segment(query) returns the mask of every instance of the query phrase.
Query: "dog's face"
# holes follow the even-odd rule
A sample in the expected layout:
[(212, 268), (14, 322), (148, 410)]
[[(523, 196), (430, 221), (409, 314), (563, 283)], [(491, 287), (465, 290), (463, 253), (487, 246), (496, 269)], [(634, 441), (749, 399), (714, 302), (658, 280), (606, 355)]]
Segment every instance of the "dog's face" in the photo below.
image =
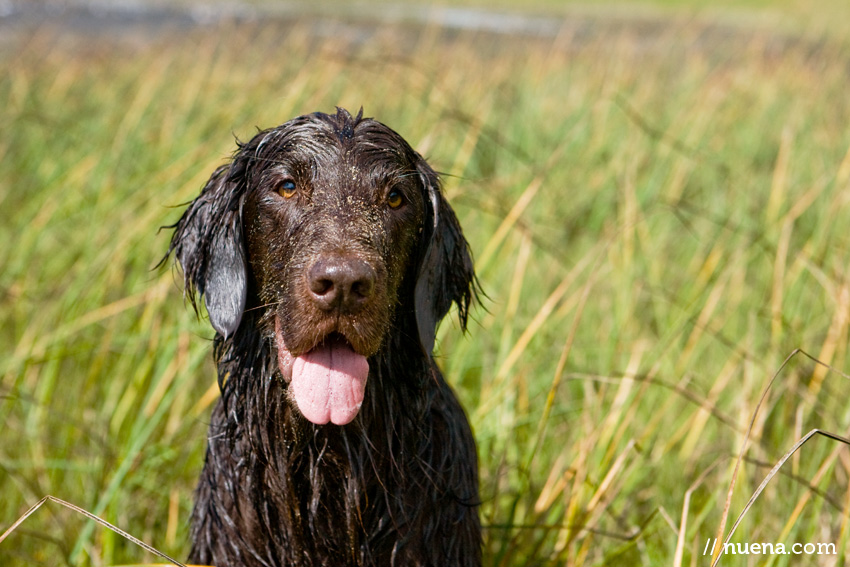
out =
[(243, 214), (249, 265), (257, 283), (259, 297), (292, 356), (301, 356), (333, 334), (350, 344), (357, 354), (368, 357), (374, 355), (384, 342), (398, 300), (399, 287), (404, 277), (414, 278), (411, 259), (422, 236), (425, 220), (425, 197), (427, 191), (417, 169), (418, 158), (395, 133), (375, 121), (361, 121), (351, 132), (337, 132), (330, 123), (311, 118), (288, 123), (266, 135), (273, 142), (274, 152), (265, 152), (263, 165), (253, 174)]
[(385, 348), (402, 306), (414, 307), (415, 326), (422, 351), (430, 357), (436, 326), (454, 300), (458, 305), (463, 324), (473, 291), (472, 263), (457, 220), (441, 194), (436, 174), (398, 134), (374, 120), (354, 118), (341, 109), (336, 116), (320, 114), (303, 116), (259, 134), (240, 148), (230, 165), (219, 169), (178, 224), (172, 244), (184, 269), (189, 289), (203, 293), (213, 326), (226, 338), (239, 332), (247, 297), (257, 297), (260, 327), (269, 335), (292, 400), (307, 419), (316, 423), (346, 424), (355, 417), (363, 399), (369, 369), (367, 360)]
[(266, 134), (275, 151), (265, 153), (262, 166), (255, 171), (243, 211), (249, 265), (255, 279), (261, 304), (266, 305), (266, 327), (273, 329), (279, 367), (301, 412), (311, 421), (343, 424), (353, 419), (362, 402), (368, 368), (366, 358), (377, 353), (387, 338), (403, 278), (415, 278), (410, 260), (423, 233), (426, 193), (416, 167), (419, 158), (391, 131), (374, 121), (361, 121), (350, 131), (337, 131), (332, 124), (312, 118), (289, 123)]

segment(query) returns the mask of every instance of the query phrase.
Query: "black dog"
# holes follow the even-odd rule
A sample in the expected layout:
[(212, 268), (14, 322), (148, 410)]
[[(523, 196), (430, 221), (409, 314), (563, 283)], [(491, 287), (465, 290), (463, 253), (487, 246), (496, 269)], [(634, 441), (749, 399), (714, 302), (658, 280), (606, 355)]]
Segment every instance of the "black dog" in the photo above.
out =
[(373, 120), (338, 109), (337, 115), (311, 114), (262, 132), (240, 147), (229, 164), (218, 168), (176, 225), (170, 248), (182, 266), (189, 298), (203, 296), (215, 333), (214, 350), (222, 396), (212, 414), (207, 455), (193, 510), (191, 561), (220, 567), (389, 565), (446, 567), (481, 565), (481, 550), (476, 449), (467, 417), (431, 357), (436, 326), (455, 302), (463, 328), (477, 289), (470, 253), (455, 215), (442, 195), (437, 175), (397, 133)]

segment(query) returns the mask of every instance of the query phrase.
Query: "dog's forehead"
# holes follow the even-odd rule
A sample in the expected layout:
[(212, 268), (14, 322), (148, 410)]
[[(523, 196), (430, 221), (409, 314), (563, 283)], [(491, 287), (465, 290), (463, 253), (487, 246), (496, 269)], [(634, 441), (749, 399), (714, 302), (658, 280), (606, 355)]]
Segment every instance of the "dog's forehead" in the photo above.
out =
[(270, 144), (286, 150), (317, 152), (341, 150), (351, 153), (378, 153), (385, 159), (408, 162), (414, 157), (415, 153), (407, 142), (396, 131), (373, 119), (362, 119), (355, 122), (340, 123), (335, 117), (319, 114), (298, 117), (268, 132), (262, 145)]
[(373, 120), (363, 120), (351, 129), (337, 128), (335, 124), (309, 117), (291, 121), (269, 133), (258, 149), (264, 153), (270, 151), (276, 155), (268, 157), (268, 162), (278, 164), (280, 170), (295, 169), (308, 172), (315, 189), (331, 191), (360, 192), (373, 192), (408, 179), (415, 179), (417, 155), (401, 137), (389, 128)]

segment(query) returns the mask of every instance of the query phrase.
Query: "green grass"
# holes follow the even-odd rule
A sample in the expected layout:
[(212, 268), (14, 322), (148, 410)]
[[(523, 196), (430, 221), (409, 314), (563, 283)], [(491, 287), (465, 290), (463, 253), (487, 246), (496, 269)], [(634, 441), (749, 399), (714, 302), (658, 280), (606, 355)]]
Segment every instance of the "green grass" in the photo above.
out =
[[(738, 453), (759, 397), (788, 354), (798, 347), (847, 373), (850, 314), (850, 44), (775, 29), (764, 25), (717, 29), (695, 20), (641, 35), (639, 26), (612, 26), (603, 34), (517, 42), (484, 34), (443, 34), (434, 28), (403, 37), (391, 26), (358, 43), (265, 26), (223, 26), (214, 33), (189, 32), (142, 42), (74, 38), (46, 29), (0, 51), (0, 298), (0, 530), (46, 493), (72, 501), (172, 555), (184, 558), (192, 493), (202, 462), (208, 416), (215, 394), (208, 325), (184, 305), (175, 271), (153, 269), (167, 247), (169, 225), (235, 145), (231, 133), (243, 139), (300, 113), (359, 107), (399, 131), (439, 169), (475, 254), (486, 298), (465, 338), (447, 321), (440, 330), (439, 359), (473, 421), (480, 454), (487, 565), (705, 565), (704, 543), (717, 532)], [(751, 556), (746, 565), (840, 565), (850, 549), (850, 449), (817, 436), (790, 459), (746, 516), (733, 542), (835, 542), (839, 556)], [(804, 434), (816, 427), (845, 436), (850, 428), (849, 381), (798, 355), (780, 374), (761, 409), (737, 480), (726, 530), (774, 463)], [(148, 561), (154, 557), (69, 511), (49, 504), (0, 545), (0, 565), (104, 565)]]

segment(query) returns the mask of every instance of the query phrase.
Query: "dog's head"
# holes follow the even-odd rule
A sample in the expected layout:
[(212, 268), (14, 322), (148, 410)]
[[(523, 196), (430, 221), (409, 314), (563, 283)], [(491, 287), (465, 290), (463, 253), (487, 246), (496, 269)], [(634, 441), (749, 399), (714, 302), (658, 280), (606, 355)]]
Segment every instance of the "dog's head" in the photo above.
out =
[(443, 196), (437, 174), (397, 133), (380, 123), (339, 109), (335, 116), (318, 113), (297, 118), (278, 127), (261, 132), (240, 147), (229, 164), (218, 168), (177, 224), (171, 246), (181, 264), (190, 298), (202, 295), (214, 329), (226, 339), (240, 332), (240, 325), (252, 324), (243, 315), (247, 307), (262, 312), (259, 322), (273, 338), (281, 374), (288, 383), (292, 398), (306, 418), (316, 423), (346, 423), (355, 417), (362, 401), (368, 369), (368, 359), (387, 346), (391, 333), (403, 333), (402, 320), (414, 321), (411, 341), (417, 341), (426, 356), (431, 356), (437, 325), (455, 302), (464, 328), (475, 285), (471, 257), (456, 217)]

